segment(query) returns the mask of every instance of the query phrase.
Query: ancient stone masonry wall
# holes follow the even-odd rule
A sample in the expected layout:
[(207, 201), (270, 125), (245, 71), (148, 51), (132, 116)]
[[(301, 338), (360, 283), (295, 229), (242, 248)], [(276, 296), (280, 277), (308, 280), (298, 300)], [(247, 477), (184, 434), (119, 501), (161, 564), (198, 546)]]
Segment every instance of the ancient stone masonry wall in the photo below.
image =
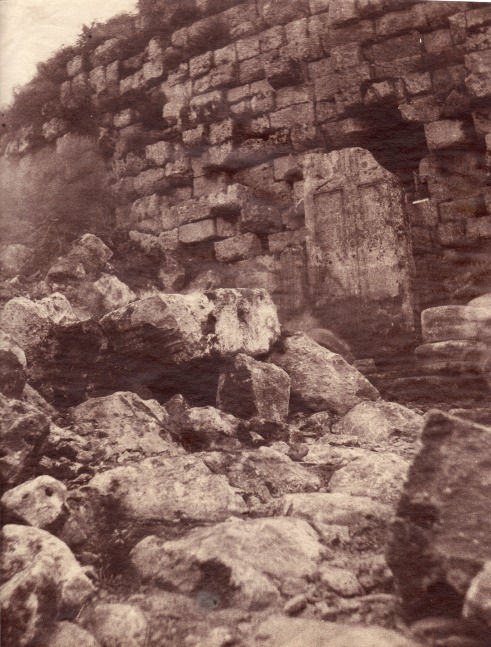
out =
[[(415, 287), (421, 307), (446, 301), (480, 276), (491, 239), (491, 198), (485, 156), (491, 145), (491, 6), (464, 2), (413, 2), (406, 0), (196, 0), (192, 2), (169, 2), (154, 21), (154, 34), (140, 51), (128, 58), (121, 57), (133, 35), (109, 38), (87, 55), (78, 55), (66, 65), (66, 79), (60, 87), (60, 106), (73, 112), (88, 105), (99, 130), (101, 147), (110, 152), (119, 227), (146, 252), (161, 251), (166, 260), (161, 271), (162, 288), (172, 291), (222, 286), (265, 287), (272, 293), (284, 318), (311, 306), (307, 276), (304, 168), (305, 154), (354, 147), (367, 148), (381, 165), (396, 176), (406, 192), (413, 250), (417, 271)], [(50, 142), (77, 126), (55, 116), (37, 133), (24, 129), (7, 146), (8, 155), (29, 152), (29, 137)], [(136, 17), (136, 31), (150, 28), (146, 16)]]

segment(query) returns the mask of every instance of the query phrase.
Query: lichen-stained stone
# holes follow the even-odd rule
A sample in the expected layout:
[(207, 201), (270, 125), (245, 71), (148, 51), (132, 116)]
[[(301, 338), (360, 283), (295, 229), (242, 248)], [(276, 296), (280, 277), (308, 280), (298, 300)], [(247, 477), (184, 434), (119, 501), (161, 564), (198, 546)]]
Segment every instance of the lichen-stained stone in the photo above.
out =
[(201, 591), (225, 597), (227, 605), (254, 610), (262, 609), (280, 600), (280, 592), (287, 580), (296, 582), (300, 585), (315, 574), (323, 552), (317, 533), (302, 519), (279, 518), (250, 520), (232, 519), (209, 528), (200, 528), (192, 531), (180, 540), (166, 541), (153, 536), (148, 537), (135, 546), (131, 554), (132, 563), (143, 578), (169, 585), (184, 593)]
[(133, 392), (117, 392), (108, 396), (96, 398), (91, 398), (70, 410), (71, 417), (80, 433), (100, 435), (99, 446), (101, 454), (105, 459), (114, 458), (121, 460), (139, 455), (145, 457), (156, 454), (167, 454), (171, 455), (178, 453), (178, 449), (165, 439), (164, 434), (170, 430), (171, 423), (165, 410), (154, 400), (143, 400)]
[(400, 319), (398, 323), (407, 329), (412, 329), (414, 323), (410, 287), (410, 279), (413, 268), (409, 231), (405, 206), (404, 191), (398, 179), (376, 162), (369, 151), (359, 148), (350, 148), (326, 154), (307, 154), (304, 159), (305, 216), (307, 232), (307, 252), (310, 284), (317, 304), (326, 304), (327, 294), (329, 303), (342, 311), (343, 303), (358, 303), (375, 324), (378, 320), (384, 302), (391, 301), (397, 304)]
[(228, 356), (240, 353), (255, 356), (267, 353), (278, 338), (280, 333), (280, 328), (276, 308), (268, 292), (263, 289), (218, 289), (205, 293), (213, 305), (213, 315), (215, 319), (215, 327), (210, 340), (210, 346), (212, 353), (223, 356)]
[(66, 544), (46, 531), (39, 528), (11, 524), (7, 524), (2, 531), (3, 556), (1, 567), (1, 582), (6, 582), (5, 587), (10, 587), (27, 569), (40, 567), (39, 572), (49, 573), (54, 576), (55, 590), (60, 596), (60, 604), (67, 610), (79, 609), (95, 590), (93, 585)]
[(379, 396), (378, 391), (364, 376), (351, 366), (340, 356), (331, 352), (319, 345), (304, 334), (300, 333), (284, 340), (282, 349), (274, 351), (269, 357), (269, 361), (284, 369), (290, 375), (292, 396), (300, 403), (313, 411), (329, 410), (343, 414), (363, 400), (376, 400)]
[(228, 482), (224, 476), (213, 474), (200, 458), (185, 455), (171, 457), (157, 456), (100, 473), (90, 481), (90, 486), (96, 490), (103, 496), (111, 497), (119, 506), (122, 516), (139, 521), (150, 520), (165, 520), (170, 521), (181, 518), (197, 521), (222, 520), (231, 515), (245, 512), (246, 506), (241, 496)]
[(147, 643), (148, 624), (144, 615), (138, 607), (128, 604), (97, 602), (85, 606), (79, 619), (80, 624), (88, 630), (98, 640), (101, 645), (109, 647), (144, 647)]
[(217, 403), (220, 409), (243, 419), (255, 417), (278, 421), (285, 420), (288, 414), (290, 391), (290, 379), (287, 373), (275, 365), (257, 361), (243, 354), (238, 354), (231, 367), (220, 375), (217, 394)]
[(115, 276), (104, 274), (93, 284), (95, 289), (101, 296), (104, 312), (109, 312), (126, 305), (137, 298), (134, 292), (124, 283)]
[(7, 491), (2, 497), (1, 502), (7, 512), (15, 517), (18, 522), (22, 521), (31, 526), (47, 529), (60, 519), (65, 513), (64, 509), (67, 493), (67, 488), (63, 483), (47, 475), (43, 475)]
[(438, 411), (432, 411), (427, 418), (422, 437), (423, 446), (413, 462), (399, 503), (393, 528), (393, 536), (388, 553), (388, 562), (403, 600), (406, 612), (411, 617), (434, 615), (436, 610), (462, 604), (464, 596), (472, 580), (482, 566), (491, 559), (489, 500), (491, 493), (491, 483), (489, 477), (489, 464), (491, 457), (491, 429)]

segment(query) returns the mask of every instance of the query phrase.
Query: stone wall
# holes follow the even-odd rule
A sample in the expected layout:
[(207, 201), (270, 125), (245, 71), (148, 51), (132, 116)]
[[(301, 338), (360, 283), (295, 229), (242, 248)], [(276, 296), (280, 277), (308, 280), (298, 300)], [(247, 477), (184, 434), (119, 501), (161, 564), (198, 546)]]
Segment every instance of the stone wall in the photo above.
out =
[[(312, 306), (306, 244), (304, 166), (305, 154), (357, 147), (368, 149), (379, 163), (396, 176), (405, 194), (416, 273), (412, 278), (416, 309), (476, 295), (488, 270), (491, 239), (491, 196), (486, 164), (486, 147), (491, 147), (491, 4), (394, 0), (197, 0), (179, 3), (169, 0), (161, 14), (136, 16), (133, 31), (105, 41), (68, 61), (55, 115), (38, 130), (28, 124), (7, 144), (7, 155), (27, 154), (33, 146), (47, 145), (77, 127), (77, 114), (86, 119), (89, 112), (98, 131), (100, 144), (111, 161), (118, 228), (145, 252), (162, 254), (161, 287), (170, 291), (225, 286), (268, 288), (285, 319)], [(139, 32), (151, 35), (142, 50), (124, 59), (128, 44)]]

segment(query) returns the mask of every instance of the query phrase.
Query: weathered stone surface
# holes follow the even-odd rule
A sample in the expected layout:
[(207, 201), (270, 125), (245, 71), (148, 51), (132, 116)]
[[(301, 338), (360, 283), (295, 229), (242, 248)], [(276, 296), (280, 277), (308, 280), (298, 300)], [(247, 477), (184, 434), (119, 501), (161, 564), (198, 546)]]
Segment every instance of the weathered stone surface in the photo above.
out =
[(161, 454), (172, 455), (178, 453), (178, 448), (164, 438), (171, 426), (168, 414), (155, 400), (143, 400), (133, 392), (117, 392), (109, 396), (89, 399), (71, 410), (71, 417), (81, 434), (98, 437), (97, 445), (103, 459), (116, 459), (120, 462), (126, 459)]
[(267, 353), (274, 342), (278, 339), (280, 330), (276, 309), (267, 291), (263, 289), (218, 289), (205, 293), (213, 304), (213, 315), (216, 320), (213, 336), (212, 351), (223, 356), (239, 353), (255, 356)]
[[(220, 470), (226, 474), (231, 485), (240, 489), (249, 497), (255, 497), (264, 503), (269, 501), (272, 496), (302, 492), (313, 492), (319, 489), (321, 484), (319, 479), (315, 474), (311, 474), (305, 467), (293, 461), (287, 456), (269, 447), (261, 447), (257, 450), (242, 451), (239, 456), (231, 461), (226, 461)], [(209, 462), (206, 456), (204, 461)]]
[(217, 396), (217, 406), (222, 410), (244, 419), (255, 417), (278, 421), (285, 420), (288, 414), (290, 391), (290, 379), (287, 373), (277, 366), (257, 361), (243, 354), (238, 354), (231, 367), (220, 375)]
[(479, 572), (472, 581), (466, 593), (463, 611), (464, 618), (474, 618), (480, 620), (484, 620), (488, 626), (491, 626), (491, 561), (487, 561)]
[(426, 374), (457, 374), (469, 372), (488, 372), (491, 368), (489, 362), (490, 358), (489, 343), (463, 339), (458, 339), (424, 344), (416, 348), (414, 352), (418, 360), (418, 364)]
[(352, 367), (341, 357), (320, 346), (304, 334), (297, 334), (283, 341), (283, 352), (275, 351), (269, 356), (269, 361), (284, 369), (290, 376), (292, 382), (291, 389), (292, 395), (305, 406), (314, 411), (331, 410), (337, 413), (346, 413), (354, 406), (364, 400), (375, 400), (379, 395), (377, 391), (362, 374)]
[(424, 310), (421, 315), (422, 336), (424, 342), (436, 342), (450, 340), (472, 340), (487, 339), (491, 337), (491, 308), (481, 307), (450, 305), (452, 306), (438, 306)]
[(45, 640), (42, 647), (69, 647), (73, 646), (82, 647), (101, 647), (100, 643), (96, 640), (94, 636), (78, 625), (67, 621), (63, 621), (55, 623), (53, 630)]
[(23, 522), (31, 526), (47, 529), (58, 521), (65, 512), (64, 506), (66, 501), (67, 489), (63, 483), (49, 476), (44, 475), (22, 484), (4, 493), (1, 502), (8, 514), (19, 522)]
[(0, 390), (6, 397), (17, 398), (22, 394), (26, 381), (26, 359), (24, 351), (17, 345), (12, 336), (0, 330)]
[(347, 527), (346, 535), (359, 536), (362, 532), (365, 537), (370, 529), (386, 525), (393, 517), (393, 511), (392, 506), (386, 505), (363, 496), (353, 496), (341, 493), (315, 493), (287, 494), (268, 503), (260, 509), (261, 514), (269, 514), (286, 516), (305, 519), (328, 543), (333, 537), (333, 527)]
[(175, 418), (179, 429), (179, 438), (184, 447), (189, 451), (238, 449), (242, 446), (236, 437), (240, 421), (232, 415), (210, 406), (208, 407), (194, 407), (188, 408)]
[(1, 478), (3, 486), (10, 487), (16, 485), (24, 478), (28, 478), (28, 473), (36, 464), (40, 457), (38, 453), (42, 443), (49, 433), (50, 425), (49, 417), (30, 404), (16, 400), (10, 400), (0, 395), (0, 429), (3, 454), (0, 458)]
[(262, 251), (260, 239), (254, 233), (246, 233), (219, 241), (214, 244), (216, 258), (220, 262), (231, 262), (251, 258), (260, 255)]
[(322, 547), (315, 532), (304, 520), (281, 518), (277, 519), (242, 520), (234, 519), (212, 527), (194, 530), (181, 540), (167, 542), (155, 537), (147, 537), (134, 548), (131, 554), (132, 562), (139, 573), (145, 578), (175, 587), (179, 591), (187, 593), (202, 589), (223, 599), (226, 605), (249, 609), (262, 609), (279, 600), (281, 590), (287, 580), (301, 582), (314, 575), (322, 555)]
[(452, 120), (448, 119), (446, 120), (435, 121), (425, 125), (425, 130), (426, 138), (429, 150), (438, 150), (453, 146), (465, 144), (468, 140), (468, 135), (466, 131), (464, 122), (460, 120)]
[(145, 356), (166, 365), (178, 365), (190, 360), (216, 355), (226, 357), (242, 352), (253, 356), (266, 353), (279, 336), (279, 323), (275, 307), (268, 293), (261, 289), (218, 289), (203, 293), (158, 295), (143, 299), (106, 315), (101, 321), (102, 327), (111, 338), (114, 349), (122, 354), (136, 358), (144, 351)]
[(341, 421), (333, 426), (331, 433), (353, 435), (363, 440), (374, 442), (400, 438), (417, 439), (423, 429), (423, 420), (422, 416), (407, 408), (397, 403), (379, 401), (377, 402), (363, 402), (357, 405), (343, 417)]
[[(307, 645), (311, 647), (321, 647), (325, 645), (332, 647), (350, 647), (356, 645), (367, 647), (418, 647), (415, 642), (394, 631), (375, 626), (363, 627), (346, 625), (338, 623), (304, 619), (285, 618), (284, 616), (271, 616), (260, 624), (254, 637), (251, 647), (301, 647)], [(342, 2), (343, 7), (348, 3)]]
[(171, 458), (155, 457), (104, 472), (94, 477), (90, 482), (90, 486), (97, 490), (104, 496), (109, 496), (116, 501), (123, 515), (129, 518), (139, 520), (172, 520), (178, 518), (194, 520), (219, 520), (245, 511), (245, 505), (239, 494), (231, 487), (223, 476), (212, 474), (202, 461), (193, 456), (176, 456)]
[(409, 466), (408, 462), (393, 453), (376, 453), (365, 451), (363, 454), (351, 461), (345, 466), (335, 472), (329, 483), (329, 491), (359, 496), (366, 496), (380, 501), (384, 503), (393, 503), (397, 502), (401, 493)]
[(1, 248), (0, 253), (0, 272), (7, 278), (13, 277), (23, 273), (26, 268), (31, 257), (31, 252), (28, 247), (22, 244), (17, 243), (7, 245)]
[(320, 572), (320, 579), (322, 584), (326, 586), (328, 590), (332, 591), (343, 597), (352, 597), (363, 594), (363, 590), (359, 582), (354, 573), (346, 569), (327, 565), (322, 565)]
[(103, 274), (98, 280), (94, 282), (94, 287), (101, 296), (104, 313), (123, 307), (137, 298), (134, 292), (125, 284), (116, 277), (108, 274)]
[(146, 647), (148, 627), (145, 616), (137, 607), (127, 604), (122, 604), (98, 602), (85, 607), (79, 620), (82, 626), (92, 634), (102, 646), (135, 647)]
[(326, 154), (307, 154), (304, 160), (306, 226), (308, 231), (307, 248), (309, 267), (309, 281), (313, 289), (316, 305), (327, 305), (326, 297), (329, 293), (329, 304), (340, 301), (336, 308), (342, 307), (342, 300), (362, 303), (365, 316), (372, 309), (373, 324), (377, 322), (380, 312), (376, 304), (391, 298), (398, 303), (403, 327), (411, 329), (413, 325), (410, 286), (412, 260), (409, 244), (409, 236), (404, 209), (404, 192), (398, 180), (377, 162), (366, 149), (351, 148)]
[(426, 616), (439, 609), (460, 606), (471, 581), (490, 556), (489, 536), (491, 532), (489, 510), (490, 485), (488, 468), (491, 452), (491, 429), (434, 410), (428, 415), (422, 438), (423, 446), (413, 463), (398, 507), (392, 542), (388, 554), (388, 560), (408, 614), (413, 617)]
[(56, 589), (60, 596), (60, 603), (63, 608), (68, 609), (80, 608), (95, 590), (92, 584), (68, 547), (61, 541), (44, 530), (32, 527), (9, 524), (2, 529), (3, 556), (2, 565), (2, 580), (8, 588), (18, 579), (23, 578), (23, 572), (34, 568), (38, 574), (49, 573), (53, 576)]
[(32, 565), (28, 565), (8, 581), (1, 584), (0, 591), (0, 601), (2, 617), (2, 640), (4, 644), (22, 647), (32, 644), (35, 639), (53, 625), (59, 611), (60, 601), (60, 596), (55, 574), (40, 561)]
[(93, 276), (99, 274), (107, 261), (112, 257), (112, 252), (101, 239), (92, 234), (84, 234), (73, 246), (65, 257), (59, 259), (49, 270), (47, 276), (53, 280), (79, 278), (80, 270), (77, 268), (82, 267), (83, 275)]

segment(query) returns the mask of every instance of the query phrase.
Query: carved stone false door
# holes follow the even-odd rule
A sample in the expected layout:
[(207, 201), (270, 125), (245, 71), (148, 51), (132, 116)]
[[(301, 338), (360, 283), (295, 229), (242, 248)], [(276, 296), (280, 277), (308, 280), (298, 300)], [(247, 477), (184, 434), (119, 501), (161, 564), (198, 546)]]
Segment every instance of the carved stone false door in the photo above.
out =
[(337, 329), (355, 330), (361, 326), (370, 326), (373, 332), (387, 333), (392, 329), (411, 331), (414, 325), (410, 283), (413, 266), (408, 219), (406, 215), (404, 192), (397, 178), (377, 163), (369, 151), (361, 148), (349, 148), (327, 154), (317, 153), (307, 155), (304, 160), (306, 226), (307, 230), (307, 256), (310, 290), (314, 308), (319, 312), (325, 312), (325, 325), (334, 318)]

